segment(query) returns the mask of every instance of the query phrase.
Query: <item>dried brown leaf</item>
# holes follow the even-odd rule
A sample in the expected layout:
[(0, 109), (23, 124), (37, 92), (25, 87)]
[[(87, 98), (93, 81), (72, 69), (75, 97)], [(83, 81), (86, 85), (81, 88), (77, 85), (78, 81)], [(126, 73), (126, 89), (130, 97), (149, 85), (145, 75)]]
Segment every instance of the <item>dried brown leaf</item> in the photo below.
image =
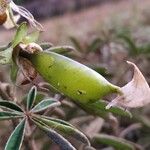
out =
[(37, 72), (32, 65), (31, 62), (24, 58), (21, 58), (19, 61), (22, 72), (24, 76), (24, 78), (21, 82), (21, 84), (27, 84), (28, 82), (29, 80), (29, 82), (34, 80), (37, 76)]
[(122, 94), (117, 96), (115, 99), (106, 106), (106, 109), (108, 109), (113, 106), (119, 106), (127, 108), (129, 107), (130, 108), (142, 107), (150, 103), (150, 88), (145, 78), (139, 69), (134, 63), (127, 61), (128, 64), (132, 66), (133, 66), (134, 70), (134, 74), (132, 80), (127, 84), (121, 88)]

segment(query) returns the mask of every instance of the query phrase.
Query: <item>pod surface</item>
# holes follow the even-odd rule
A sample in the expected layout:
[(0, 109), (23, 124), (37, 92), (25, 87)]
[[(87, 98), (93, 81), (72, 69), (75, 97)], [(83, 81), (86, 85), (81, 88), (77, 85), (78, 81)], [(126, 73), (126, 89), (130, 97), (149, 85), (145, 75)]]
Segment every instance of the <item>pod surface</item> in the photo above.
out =
[(64, 56), (51, 52), (39, 52), (41, 53), (31, 54), (28, 58), (32, 63), (35, 68), (44, 79), (60, 92), (76, 101), (83, 102), (81, 103), (93, 102), (98, 100), (104, 96), (111, 93), (119, 92), (119, 87), (115, 86), (110, 83), (102, 76), (95, 71), (82, 64)]

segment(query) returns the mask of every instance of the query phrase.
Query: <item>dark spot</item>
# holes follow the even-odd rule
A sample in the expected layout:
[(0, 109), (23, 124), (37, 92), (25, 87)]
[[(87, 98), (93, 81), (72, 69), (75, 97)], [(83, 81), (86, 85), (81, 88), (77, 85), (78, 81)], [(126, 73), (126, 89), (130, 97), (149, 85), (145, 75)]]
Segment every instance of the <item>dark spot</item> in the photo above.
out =
[(50, 68), (54, 65), (52, 64), (51, 64), (47, 67)]
[(78, 90), (77, 93), (80, 95), (82, 95), (82, 91)]
[(80, 95), (85, 95), (86, 93), (86, 91), (84, 90), (77, 90), (77, 94)]
[(64, 86), (64, 89), (67, 89), (67, 86)]

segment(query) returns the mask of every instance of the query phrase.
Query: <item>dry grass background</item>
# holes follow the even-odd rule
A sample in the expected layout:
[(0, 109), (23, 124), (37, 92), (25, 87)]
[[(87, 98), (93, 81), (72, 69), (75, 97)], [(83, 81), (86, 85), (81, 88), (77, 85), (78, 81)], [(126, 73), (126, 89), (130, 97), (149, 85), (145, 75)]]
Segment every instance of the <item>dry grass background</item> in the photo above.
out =
[[(140, 11), (144, 9), (149, 7), (150, 3), (150, 1), (148, 0), (122, 0), (124, 1), (119, 1), (114, 3), (108, 2), (96, 7), (90, 8), (76, 13), (72, 13), (66, 14), (62, 16), (56, 17), (51, 19), (47, 19), (43, 21), (41, 21), (41, 23), (44, 27), (45, 31), (42, 35), (41, 37), (41, 41), (49, 41), (55, 44), (65, 44), (69, 43), (68, 36), (72, 36), (72, 35), (81, 39), (85, 39), (92, 34), (100, 30), (104, 23), (105, 22), (109, 20), (113, 17), (118, 14), (126, 14), (131, 13), (131, 15), (136, 4), (137, 9)], [(6, 31), (5, 29), (1, 29), (0, 32), (0, 44), (6, 43), (6, 41), (11, 40), (12, 34), (13, 36), (13, 31)]]
[[(44, 26), (45, 32), (43, 32), (40, 38), (40, 41), (47, 41), (52, 43), (55, 45), (70, 45), (72, 44), (69, 37), (72, 36), (79, 40), (81, 44), (86, 49), (86, 44), (96, 37), (99, 37), (103, 30), (107, 29), (112, 28), (111, 25), (115, 26), (123, 24), (124, 27), (128, 27), (132, 26), (130, 30), (134, 29), (133, 32), (134, 37), (138, 43), (146, 37), (146, 41), (150, 41), (149, 30), (147, 31), (145, 27), (139, 26), (137, 31), (132, 27), (137, 26), (137, 20), (141, 20), (149, 25), (148, 18), (150, 19), (150, 12), (146, 13), (149, 8), (150, 4), (150, 0), (124, 0), (113, 3), (107, 3), (91, 8), (74, 13), (69, 13), (59, 17), (51, 18), (41, 21), (41, 24)], [(146, 78), (150, 84), (149, 75), (150, 77), (149, 64), (149, 59), (147, 60), (145, 56), (136, 57), (132, 57), (128, 56), (127, 52), (123, 51), (126, 47), (120, 47), (116, 41), (109, 41), (103, 46), (102, 50), (99, 50), (93, 53), (85, 54), (81, 57), (76, 57), (77, 60), (82, 61), (85, 65), (92, 64), (97, 64), (106, 67), (113, 75), (113, 77), (108, 79), (113, 83), (123, 86), (131, 77), (131, 72), (125, 63), (126, 59), (128, 59), (136, 63), (140, 68), (146, 77)], [(85, 115), (85, 113), (72, 104), (72, 108), (66, 111), (66, 109), (58, 108), (59, 115), (61, 116), (61, 119), (65, 119), (73, 124), (80, 129), (89, 136), (93, 133), (100, 132), (102, 131), (109, 134), (109, 130), (113, 135), (118, 136), (125, 133), (126, 129), (130, 134), (130, 127), (135, 129), (136, 131), (140, 129), (138, 122), (131, 119), (125, 118), (113, 118), (109, 120), (104, 120), (101, 118)], [(14, 30), (8, 31), (2, 28), (0, 31), (0, 44), (7, 44), (7, 41), (10, 41), (14, 33)], [(136, 114), (145, 116), (145, 114), (149, 114), (149, 106), (143, 108), (146, 110), (137, 110)], [(9, 134), (5, 135), (5, 132), (0, 132), (1, 137), (5, 137), (3, 141), (0, 140), (0, 144), (4, 145)], [(5, 76), (6, 70), (10, 68), (4, 68), (0, 65), (0, 77)], [(9, 128), (9, 132), (13, 128), (8, 125), (8, 121), (1, 125), (5, 127), (6, 124)], [(48, 139), (44, 137), (42, 142), (49, 143)], [(146, 131), (142, 132), (141, 136), (143, 140), (141, 142), (144, 146), (144, 139), (142, 136)], [(41, 139), (36, 139), (39, 146), (41, 146)], [(132, 131), (133, 135), (128, 136), (133, 136), (139, 134)], [(55, 144), (52, 149), (57, 149)], [(8, 78), (4, 78), (4, 82), (8, 80)], [(145, 128), (145, 123), (142, 129), (143, 131)], [(76, 115), (72, 113), (76, 111)], [(147, 136), (146, 134), (143, 136)], [(145, 12), (145, 14), (142, 13)], [(72, 116), (69, 115), (72, 114)]]

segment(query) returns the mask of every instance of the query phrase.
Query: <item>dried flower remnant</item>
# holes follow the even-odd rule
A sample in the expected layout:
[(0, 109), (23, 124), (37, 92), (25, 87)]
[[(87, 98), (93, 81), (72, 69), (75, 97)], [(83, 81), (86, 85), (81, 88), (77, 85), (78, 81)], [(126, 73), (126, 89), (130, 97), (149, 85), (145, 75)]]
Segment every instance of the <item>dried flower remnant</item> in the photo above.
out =
[[(10, 29), (15, 27), (16, 26), (18, 25), (16, 24), (19, 20), (20, 19), (20, 15), (13, 15), (12, 13), (13, 17), (12, 19), (8, 10), (6, 10), (6, 14), (7, 18), (5, 22), (4, 21), (3, 25), (6, 29)], [(13, 18), (13, 22), (12, 20)]]
[[(39, 30), (43, 30), (43, 29), (42, 25), (35, 20), (33, 16), (28, 10), (21, 6), (16, 5), (12, 0), (0, 0), (0, 17), (3, 16), (5, 15), (3, 14), (7, 15), (7, 19), (6, 20), (5, 19), (3, 23), (4, 27), (9, 28), (11, 28), (15, 26), (15, 25), (18, 21), (20, 17), (21, 16), (22, 16), (28, 20), (31, 26), (37, 28)], [(18, 15), (14, 15), (12, 11), (16, 12), (17, 14)]]
[(7, 18), (8, 19), (6, 11), (7, 11), (7, 6), (10, 2), (11, 1), (4, 0), (0, 0), (0, 25), (1, 25), (6, 22)]
[(23, 75), (23, 80), (22, 78), (20, 82), (19, 80), (19, 84), (24, 85), (29, 83), (33, 81), (37, 76), (37, 72), (32, 65), (30, 61), (25, 58), (21, 57), (17, 57), (19, 54), (20, 53), (33, 54), (34, 53), (43, 51), (41, 47), (37, 44), (35, 43), (23, 44), (25, 43), (21, 43), (16, 47), (15, 51), (16, 49), (16, 51), (13, 56), (14, 56), (13, 58), (15, 63), (18, 65), (21, 71), (21, 75)]
[(12, 1), (10, 0), (0, 0), (0, 15), (3, 15), (5, 12), (9, 3)]
[(33, 53), (44, 51), (43, 50), (39, 45), (35, 43), (31, 43), (27, 44), (20, 43), (19, 46), (21, 49), (21, 50), (26, 52), (30, 54), (34, 54)]
[(119, 106), (127, 108), (131, 108), (142, 107), (150, 103), (150, 88), (145, 78), (141, 72), (135, 64), (131, 62), (127, 61), (127, 63), (134, 67), (134, 72), (133, 79), (127, 84), (121, 88), (122, 94), (118, 96), (111, 102), (106, 106), (106, 109), (108, 109), (113, 106)]

